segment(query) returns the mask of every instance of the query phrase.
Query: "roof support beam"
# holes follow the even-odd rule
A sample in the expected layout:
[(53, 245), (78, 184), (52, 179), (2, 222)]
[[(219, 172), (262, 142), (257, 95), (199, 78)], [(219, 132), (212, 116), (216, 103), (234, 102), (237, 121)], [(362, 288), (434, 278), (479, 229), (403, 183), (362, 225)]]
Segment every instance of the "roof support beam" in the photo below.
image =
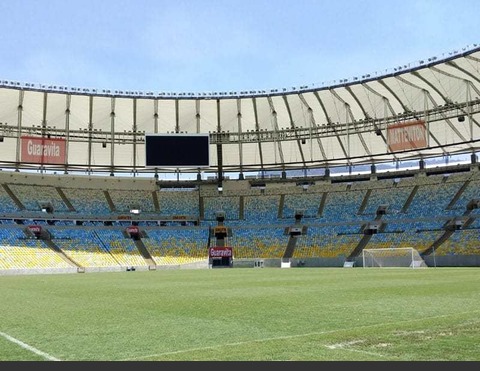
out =
[(89, 98), (88, 127), (88, 173), (90, 174), (91, 170), (92, 160), (92, 144), (93, 116), (93, 96), (90, 96)]
[(278, 150), (280, 158), (282, 169), (282, 171), (285, 171), (285, 165), (282, 147), (281, 142), (282, 141), (278, 140), (278, 135), (277, 135), (279, 131), (277, 117), (277, 113), (273, 104), (271, 97), (268, 97), (268, 100), (272, 117), (273, 122), (274, 140), (274, 146), (275, 150), (278, 146)]
[[(239, 135), (238, 143), (239, 149), (239, 161), (240, 179), (243, 179), (243, 142), (242, 137), (243, 136)], [(237, 122), (238, 132), (242, 134), (242, 113), (241, 104), (242, 100), (241, 99), (237, 99), (236, 104), (237, 102)]]
[[(23, 90), (19, 90), (18, 102), (17, 109), (17, 126), (18, 134), (19, 132), (20, 134), (23, 121), (23, 108), (24, 96), (24, 92)], [(18, 172), (19, 168), (19, 165), (21, 160), (20, 156), (21, 150), (21, 137), (19, 134), (17, 137), (17, 142), (16, 161), (15, 168)]]
[[(70, 134), (70, 116), (71, 100), (71, 96), (72, 95), (68, 94), (64, 97), (66, 98), (65, 113), (65, 141), (66, 139), (65, 148), (65, 163), (64, 174), (68, 173), (69, 154)], [(112, 145), (113, 143), (113, 134), (112, 136)]]
[(333, 131), (345, 158), (349, 157), (348, 156), (345, 148), (339, 136), (336, 131), (335, 126), (328, 115), (326, 108), (322, 100), (321, 100), (317, 91), (313, 91), (314, 95), (317, 99), (321, 107), (327, 122), (327, 124)]
[[(347, 85), (346, 90), (349, 92), (356, 102), (361, 109), (365, 119), (371, 119), (370, 115), (369, 114), (366, 110), (363, 105), (358, 98), (353, 92), (351, 88)], [(385, 144), (387, 144), (387, 142), (382, 132), (380, 130), (379, 132), (381, 137)], [(377, 133), (379, 129), (373, 121), (374, 130)], [(378, 94), (372, 90), (369, 91), (371, 91), (375, 94)], [(352, 116), (353, 118), (353, 113)]]
[(295, 133), (296, 140), (298, 148), (301, 158), (304, 168), (306, 167), (305, 159), (304, 156), (300, 141), (300, 137), (299, 139), (296, 128), (297, 129), (292, 117), (291, 110), (289, 105), (288, 100), (286, 95), (283, 95), (282, 97), (286, 107), (289, 118), (290, 124)]
[(115, 96), (111, 98), (110, 106), (111, 110), (110, 115), (110, 129), (111, 133), (110, 150), (110, 175), (113, 175), (114, 171), (114, 162), (115, 148), (114, 144), (115, 122), (115, 115), (116, 101)]
[[(343, 103), (346, 111), (346, 120), (348, 132), (347, 133), (348, 141), (350, 141), (350, 128), (349, 123), (353, 124), (354, 128), (357, 129), (354, 117), (352, 111), (351, 113), (350, 105), (346, 102), (333, 90), (331, 90), (333, 95), (339, 100)], [(358, 136), (366, 153), (371, 157), (371, 153), (361, 133), (357, 130), (356, 129), (356, 133)], [(350, 149), (348, 152), (349, 158), (350, 156)], [(350, 118), (350, 123), (349, 121)]]
[[(480, 92), (471, 81), (464, 79), (446, 72), (435, 67), (431, 67), (431, 69), (437, 72), (452, 78), (463, 81), (466, 85), (466, 101), (471, 103), (471, 89), (475, 90), (475, 92), (480, 96)], [(470, 122), (470, 126), (473, 122), (478, 128), (480, 125), (477, 120), (472, 117), (471, 112), (466, 112), (460, 108), (459, 108), (462, 112), (468, 115)], [(473, 77), (478, 83), (480, 80), (471, 74), (464, 70), (459, 68), (460, 71), (467, 73), (467, 75)], [(473, 126), (470, 129), (470, 139), (473, 140)], [(453, 67), (457, 68), (456, 64), (449, 62), (445, 63)], [(467, 111), (471, 110), (469, 104), (467, 107)]]
[[(307, 111), (309, 116), (308, 118), (309, 122), (310, 136), (310, 142), (311, 146), (310, 150), (311, 154), (311, 161), (313, 161), (313, 146), (312, 127), (316, 126), (314, 114), (313, 113), (313, 109), (309, 106), (304, 97), (303, 94), (299, 94), (300, 99), (303, 104), (307, 107)], [(317, 135), (316, 137), (317, 141), (322, 157), (322, 161), (325, 162), (325, 166), (328, 167), (328, 159), (325, 152), (324, 147), (319, 136)]]
[(137, 98), (133, 98), (133, 123), (132, 127), (133, 135), (133, 164), (134, 170), (133, 175), (136, 176), (137, 158)]
[[(432, 83), (415, 71), (413, 71), (412, 74), (420, 79), (424, 82), (439, 94), (445, 102), (445, 103), (449, 103), (451, 101), (441, 93), (437, 87), (432, 84)], [(455, 134), (464, 142), (466, 142), (466, 140), (456, 127), (451, 123), (450, 119), (445, 116), (447, 115), (443, 115), (445, 119), (445, 121), (450, 127)], [(436, 107), (436, 103), (431, 96), (431, 94), (427, 94), (432, 102)]]
[[(395, 92), (391, 89), (389, 85), (386, 84), (384, 80), (380, 79), (382, 80), (378, 80), (378, 81), (384, 88), (388, 90), (390, 94), (395, 97), (395, 98), (402, 107), (405, 113), (406, 112), (411, 110), (403, 103), (403, 102)], [(394, 113), (395, 115), (395, 112)]]
[[(217, 172), (218, 170), (217, 183), (219, 189), (221, 189), (223, 182), (223, 152), (222, 143), (220, 142), (216, 144), (217, 156)], [(216, 100), (217, 116), (217, 132), (220, 133), (222, 128), (221, 125), (221, 119), (220, 100), (218, 99)]]
[(264, 169), (263, 154), (261, 142), (260, 137), (260, 127), (258, 119), (258, 114), (256, 98), (252, 96), (252, 101), (254, 114), (255, 122), (255, 129), (257, 134), (257, 138), (259, 151), (260, 161), (261, 173), (262, 179), (264, 176)]

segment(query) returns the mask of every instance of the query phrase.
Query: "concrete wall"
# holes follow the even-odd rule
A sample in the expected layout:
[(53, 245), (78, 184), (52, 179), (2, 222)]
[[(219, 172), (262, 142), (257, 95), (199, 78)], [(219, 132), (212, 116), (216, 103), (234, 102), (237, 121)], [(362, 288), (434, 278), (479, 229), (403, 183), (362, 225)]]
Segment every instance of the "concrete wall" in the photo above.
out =
[[(455, 255), (457, 256), (436, 256), (438, 257), (429, 256), (424, 259), (426, 263), (429, 267), (480, 267), (480, 255), (475, 256), (471, 255), (467, 256)], [(343, 267), (345, 261), (345, 257), (339, 257), (335, 258), (310, 258), (298, 259), (294, 258), (290, 259), (292, 268), (311, 267)], [(233, 268), (253, 268), (256, 261), (263, 261), (263, 267), (280, 267), (281, 263), (281, 259), (234, 259), (233, 264)], [(362, 267), (363, 263), (362, 256), (356, 258), (355, 263), (355, 267)]]
[[(480, 267), (480, 256), (439, 256), (435, 257), (431, 256), (426, 257), (425, 261), (429, 267)], [(338, 268), (342, 267), (346, 258), (319, 258), (291, 259), (291, 268), (313, 267), (324, 268)], [(50, 274), (65, 274), (78, 273), (77, 268), (64, 268), (60, 269), (18, 269), (0, 270), (0, 276), (11, 275), (27, 275)], [(233, 264), (233, 268), (281, 268), (281, 259), (234, 259)], [(151, 269), (147, 266), (135, 266), (135, 271), (183, 269), (209, 269), (208, 260), (205, 261), (182, 265), (172, 265), (158, 266), (154, 269)], [(85, 269), (84, 273), (113, 272), (122, 272), (127, 271), (127, 267), (93, 267)], [(362, 260), (360, 256), (355, 262), (355, 267), (362, 267)]]
[(0, 183), (48, 186), (54, 186), (68, 188), (82, 188), (107, 190), (111, 189), (120, 190), (142, 190), (153, 191), (157, 189), (155, 179), (142, 178), (112, 177), (107, 176), (73, 175), (64, 174), (58, 175), (17, 172), (2, 172), (0, 174)]

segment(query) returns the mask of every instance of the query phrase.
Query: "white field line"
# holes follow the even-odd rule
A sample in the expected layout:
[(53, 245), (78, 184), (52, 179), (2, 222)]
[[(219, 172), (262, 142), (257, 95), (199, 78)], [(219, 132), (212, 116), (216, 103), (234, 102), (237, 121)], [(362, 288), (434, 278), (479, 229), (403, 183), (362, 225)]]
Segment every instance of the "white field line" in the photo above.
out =
[(374, 356), (379, 357), (385, 357), (385, 355), (377, 353), (366, 351), (350, 348), (340, 347), (342, 348), (337, 348), (335, 349), (339, 349), (347, 351), (360, 353)]
[[(215, 349), (223, 347), (230, 347), (248, 344), (265, 342), (290, 339), (318, 335), (322, 335), (347, 331), (385, 326), (407, 323), (412, 323), (421, 321), (456, 316), (465, 314), (469, 314), (480, 311), (480, 310), (476, 310), (472, 311), (467, 311), (462, 313), (444, 314), (445, 315), (432, 316), (425, 318), (420, 318), (409, 320), (394, 322), (387, 322), (370, 325), (351, 327), (343, 329), (339, 329), (307, 333), (303, 334), (289, 335), (276, 337), (232, 343), (221, 344), (204, 347), (193, 348), (175, 351), (133, 357), (120, 360), (121, 361), (131, 361), (178, 354), (206, 350)], [(363, 351), (345, 348), (337, 348), (340, 349), (365, 353), (383, 357), (382, 355)], [(325, 345), (323, 346), (327, 347), (329, 346)]]
[(9, 341), (18, 345), (23, 348), (36, 354), (50, 361), (60, 361), (60, 359), (58, 359), (48, 354), (19, 340), (5, 333), (1, 332), (0, 331), (0, 335)]
[(126, 361), (143, 359), (155, 357), (159, 356), (170, 355), (192, 352), (193, 351), (199, 351), (219, 348), (222, 347), (231, 347), (248, 344), (255, 343), (269, 342), (270, 341), (291, 339), (315, 335), (319, 335), (331, 333), (338, 331), (339, 330), (332, 330), (330, 331), (315, 332), (306, 334), (289, 335), (262, 339), (244, 341), (242, 342), (230, 343), (205, 347), (192, 348), (183, 350), (174, 351), (155, 354), (139, 356), (140, 357), (134, 357), (127, 359), (123, 359), (120, 361)]
[[(122, 361), (136, 360), (149, 358), (167, 355), (171, 355), (191, 352), (194, 351), (199, 351), (220, 348), (218, 347), (236, 346), (254, 343), (259, 343), (280, 340), (286, 340), (296, 338), (306, 337), (311, 336), (328, 334), (343, 331), (343, 328), (338, 330), (333, 330), (300, 334), (275, 337), (268, 338), (255, 340), (251, 340), (242, 342), (231, 343), (206, 347), (193, 348), (182, 350), (161, 353), (141, 356), (127, 359), (122, 359)], [(370, 326), (360, 326), (359, 328), (372, 327)], [(323, 345), (330, 349), (334, 349), (327, 345)], [(350, 330), (353, 328), (349, 328), (346, 330)], [(379, 326), (378, 325), (371, 325), (373, 326)]]
[(344, 347), (357, 344), (362, 343), (365, 341), (363, 340), (355, 340), (351, 341), (342, 343), (338, 343), (329, 345), (326, 345), (327, 348), (332, 349), (344, 348)]
[(327, 348), (333, 350), (339, 349), (348, 351), (371, 355), (379, 357), (385, 357), (384, 355), (377, 353), (362, 350), (351, 348), (349, 348), (349, 346), (359, 344), (364, 342), (364, 340), (356, 340), (348, 342), (332, 344), (330, 345), (323, 345)]

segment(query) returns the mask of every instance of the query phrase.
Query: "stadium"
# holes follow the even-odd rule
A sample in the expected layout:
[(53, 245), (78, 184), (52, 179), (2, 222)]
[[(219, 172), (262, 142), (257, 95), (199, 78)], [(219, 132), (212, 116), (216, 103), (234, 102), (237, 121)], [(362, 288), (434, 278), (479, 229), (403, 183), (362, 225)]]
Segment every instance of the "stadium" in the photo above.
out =
[[(106, 90), (0, 80), (0, 274), (3, 312), (11, 313), (0, 330), (1, 360), (322, 360), (419, 359), (478, 360), (478, 268), (480, 264), (480, 162), (480, 47), (475, 45), (437, 57), (430, 57), (377, 73), (351, 77), (325, 84), (263, 90), (194, 93)], [(160, 306), (172, 299), (171, 311), (165, 310), (161, 327), (151, 318), (153, 307)], [(419, 347), (408, 348), (413, 335)], [(459, 347), (458, 353), (447, 353), (451, 347)], [(418, 327), (426, 321), (430, 332)], [(112, 349), (99, 345), (110, 341)], [(130, 322), (138, 316), (137, 328)], [(306, 317), (317, 319), (313, 326)], [(157, 296), (158, 285), (165, 285)], [(361, 269), (373, 267), (396, 269)]]

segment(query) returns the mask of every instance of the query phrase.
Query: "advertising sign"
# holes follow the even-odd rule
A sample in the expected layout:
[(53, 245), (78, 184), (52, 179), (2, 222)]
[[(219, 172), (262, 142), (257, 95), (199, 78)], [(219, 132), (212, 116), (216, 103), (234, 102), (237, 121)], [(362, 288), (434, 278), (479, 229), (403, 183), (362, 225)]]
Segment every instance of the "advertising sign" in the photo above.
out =
[(233, 251), (232, 247), (213, 247), (209, 248), (209, 256), (210, 258), (227, 257), (233, 257)]
[(427, 147), (427, 135), (425, 123), (423, 120), (415, 120), (406, 122), (392, 124), (387, 127), (387, 142), (390, 152), (414, 149)]
[(50, 138), (26, 136), (21, 136), (21, 161), (24, 162), (47, 164), (65, 164), (66, 147), (66, 143), (65, 139), (57, 138), (52, 139)]

